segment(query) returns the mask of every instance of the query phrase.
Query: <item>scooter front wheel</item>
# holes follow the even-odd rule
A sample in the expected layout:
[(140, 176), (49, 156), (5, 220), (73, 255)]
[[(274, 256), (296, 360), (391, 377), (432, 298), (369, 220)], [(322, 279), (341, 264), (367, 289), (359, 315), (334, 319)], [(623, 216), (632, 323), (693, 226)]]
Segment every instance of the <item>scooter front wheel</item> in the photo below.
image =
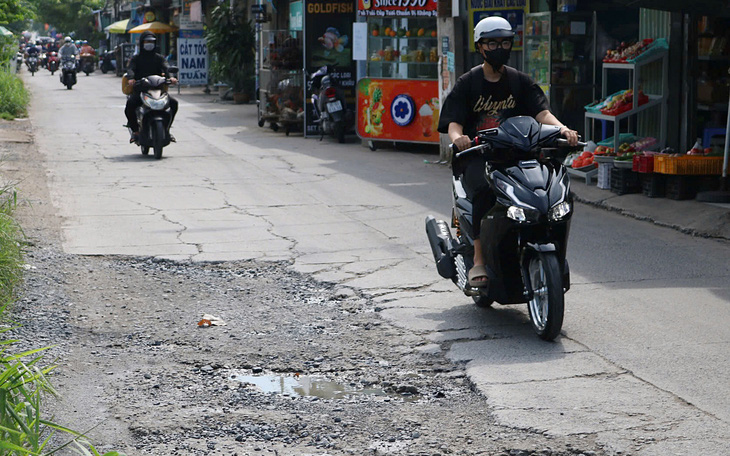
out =
[(554, 252), (538, 252), (529, 260), (528, 269), (530, 284), (533, 291), (533, 297), (528, 304), (529, 315), (534, 330), (541, 339), (550, 341), (558, 336), (562, 327), (564, 312), (564, 298), (561, 271), (557, 257)]

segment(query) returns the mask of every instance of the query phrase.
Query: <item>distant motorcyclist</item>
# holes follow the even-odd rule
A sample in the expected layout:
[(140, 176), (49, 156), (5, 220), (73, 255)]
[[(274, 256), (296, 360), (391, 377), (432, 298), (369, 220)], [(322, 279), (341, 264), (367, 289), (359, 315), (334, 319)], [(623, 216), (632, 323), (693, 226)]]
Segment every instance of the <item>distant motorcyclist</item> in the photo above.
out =
[[(177, 80), (169, 76), (168, 64), (164, 56), (155, 52), (156, 46), (156, 36), (151, 32), (146, 31), (141, 34), (139, 52), (130, 59), (127, 69), (128, 85), (134, 86), (135, 81), (152, 75), (158, 75), (171, 78), (170, 79), (174, 84)], [(125, 111), (129, 127), (132, 131), (132, 135), (130, 139), (130, 143), (134, 143), (137, 139), (139, 132), (139, 126), (136, 115), (136, 111), (142, 104), (139, 92), (135, 89), (134, 93), (128, 96)], [(169, 95), (169, 99), (171, 116), (170, 125), (171, 126), (178, 108), (178, 102)]]
[(38, 57), (41, 50), (37, 47), (33, 41), (28, 42), (28, 46), (25, 51), (27, 56), (29, 57), (33, 56)]
[(91, 45), (89, 45), (87, 41), (83, 41), (81, 46), (80, 51), (81, 54), (85, 54), (96, 55), (96, 53), (94, 49)]
[(47, 46), (47, 52), (49, 53), (54, 52), (58, 53), (59, 49), (59, 48), (58, 44), (54, 41), (51, 41)]
[(58, 52), (61, 58), (68, 57), (76, 57), (79, 53), (79, 51), (72, 41), (70, 37), (64, 37), (64, 45), (60, 48)]

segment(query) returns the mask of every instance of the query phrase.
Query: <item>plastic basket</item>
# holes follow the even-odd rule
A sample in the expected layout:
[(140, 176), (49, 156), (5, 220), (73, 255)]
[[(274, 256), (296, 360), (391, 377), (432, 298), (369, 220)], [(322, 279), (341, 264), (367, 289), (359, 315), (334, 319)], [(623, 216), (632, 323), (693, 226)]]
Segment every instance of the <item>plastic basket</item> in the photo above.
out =
[[(641, 138), (637, 137), (632, 133), (619, 133), (619, 144), (628, 143), (632, 143)], [(614, 143), (614, 137), (612, 136), (602, 141), (597, 143), (597, 144), (602, 146), (613, 147)]]
[(656, 156), (654, 164), (654, 172), (665, 174), (678, 175), (718, 175), (722, 174), (723, 157), (682, 156), (678, 157), (662, 156)]
[(597, 188), (601, 189), (610, 190), (611, 188), (611, 171), (613, 167), (613, 161), (609, 162), (599, 162), (598, 165), (597, 184)]
[(645, 196), (652, 198), (664, 197), (666, 193), (666, 176), (662, 174), (651, 173), (651, 174), (641, 174), (642, 192)]
[(644, 51), (633, 59), (627, 60), (628, 63), (639, 63), (646, 60), (652, 56), (664, 52), (666, 52), (669, 48), (667, 40), (664, 38), (658, 38), (653, 41)]
[(605, 108), (606, 102), (613, 97), (622, 94), (627, 90), (621, 90), (608, 96), (601, 100), (592, 103), (588, 105), (584, 106), (585, 110), (592, 113), (600, 114), (602, 109)]
[(654, 165), (654, 155), (635, 155), (633, 158), (633, 165), (632, 170), (636, 172), (643, 173), (653, 173)]
[(611, 170), (611, 192), (621, 195), (632, 193), (639, 193), (643, 190), (639, 179), (639, 175), (630, 169), (613, 167)]

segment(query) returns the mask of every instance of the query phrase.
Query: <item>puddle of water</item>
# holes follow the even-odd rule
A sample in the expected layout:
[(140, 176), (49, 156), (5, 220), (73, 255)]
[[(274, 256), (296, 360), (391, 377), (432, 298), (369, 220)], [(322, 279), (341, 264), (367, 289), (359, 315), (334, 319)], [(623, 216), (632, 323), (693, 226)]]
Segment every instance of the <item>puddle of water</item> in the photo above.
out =
[(389, 393), (381, 389), (373, 388), (357, 388), (353, 386), (326, 380), (320, 378), (303, 376), (293, 377), (266, 375), (253, 376), (247, 375), (233, 375), (233, 379), (240, 382), (254, 385), (265, 393), (280, 394), (284, 395), (317, 397), (323, 399), (343, 399), (355, 395), (386, 396), (409, 400), (415, 400), (416, 396), (405, 396), (394, 393)]

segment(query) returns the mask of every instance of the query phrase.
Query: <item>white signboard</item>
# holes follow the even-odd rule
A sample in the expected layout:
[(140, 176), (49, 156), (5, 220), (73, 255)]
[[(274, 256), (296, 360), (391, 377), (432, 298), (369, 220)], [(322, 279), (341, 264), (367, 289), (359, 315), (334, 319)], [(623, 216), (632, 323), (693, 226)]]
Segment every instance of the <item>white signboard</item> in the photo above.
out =
[(203, 37), (203, 30), (180, 30), (180, 35), (178, 39), (178, 51), (179, 83), (183, 85), (206, 85), (208, 82), (208, 55), (206, 42)]

